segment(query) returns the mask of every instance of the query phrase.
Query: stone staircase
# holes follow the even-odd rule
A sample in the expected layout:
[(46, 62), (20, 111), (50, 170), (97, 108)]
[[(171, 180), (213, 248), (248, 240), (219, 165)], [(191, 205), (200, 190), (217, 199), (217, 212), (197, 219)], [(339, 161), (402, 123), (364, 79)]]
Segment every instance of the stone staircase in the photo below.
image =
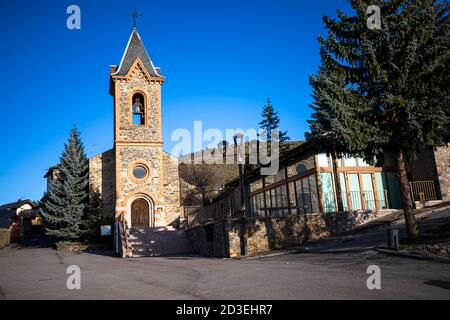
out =
[(132, 249), (132, 257), (158, 256), (162, 256), (184, 254), (190, 254), (194, 252), (185, 231), (181, 230), (177, 230), (172, 227), (152, 227), (148, 228), (130, 228), (130, 241)]

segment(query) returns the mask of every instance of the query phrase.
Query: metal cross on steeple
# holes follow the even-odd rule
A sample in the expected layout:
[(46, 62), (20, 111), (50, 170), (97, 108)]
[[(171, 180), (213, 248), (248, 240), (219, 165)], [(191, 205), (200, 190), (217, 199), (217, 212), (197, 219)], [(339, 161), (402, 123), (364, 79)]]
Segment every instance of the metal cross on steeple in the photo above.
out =
[(133, 17), (134, 22), (133, 27), (136, 28), (136, 21), (139, 16), (142, 16), (142, 14), (141, 14), (134, 9), (133, 12), (130, 13), (129, 16)]

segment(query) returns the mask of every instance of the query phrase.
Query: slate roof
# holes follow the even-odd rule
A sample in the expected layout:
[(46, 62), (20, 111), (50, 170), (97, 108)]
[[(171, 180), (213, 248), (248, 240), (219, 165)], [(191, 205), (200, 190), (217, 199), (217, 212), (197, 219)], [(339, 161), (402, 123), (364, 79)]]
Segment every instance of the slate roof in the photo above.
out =
[(44, 178), (46, 178), (55, 170), (59, 169), (59, 166), (57, 165), (53, 165), (55, 166), (50, 167), (47, 171), (44, 176)]
[(16, 209), (20, 207), (25, 204), (30, 204), (32, 208), (31, 210), (25, 210), (18, 214), (26, 218), (34, 219), (39, 214), (36, 204), (31, 200), (27, 199), (25, 200), (20, 200), (0, 206), (0, 229), (9, 229), (12, 224), (18, 217), (16, 214)]
[(120, 64), (116, 72), (111, 75), (116, 75), (123, 76), (127, 74), (130, 68), (137, 58), (139, 57), (149, 74), (153, 77), (162, 77), (160, 68), (156, 68), (153, 64), (144, 45), (138, 32), (136, 28), (134, 28), (131, 34), (126, 48)]
[(32, 201), (28, 199), (24, 200), (18, 200), (18, 201), (6, 204), (0, 206), (0, 210), (15, 209), (16, 209), (24, 205), (25, 204), (29, 204), (34, 208), (36, 208), (36, 204)]

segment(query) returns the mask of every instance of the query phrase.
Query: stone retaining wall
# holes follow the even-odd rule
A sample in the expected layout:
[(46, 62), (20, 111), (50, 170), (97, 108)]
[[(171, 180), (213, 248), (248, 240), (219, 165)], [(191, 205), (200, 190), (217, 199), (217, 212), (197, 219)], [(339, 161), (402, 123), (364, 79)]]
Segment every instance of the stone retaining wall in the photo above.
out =
[(437, 148), (435, 152), (436, 168), (442, 200), (446, 201), (450, 201), (450, 143), (446, 146)]
[(228, 240), (235, 237), (228, 238), (229, 230), (228, 221), (223, 221), (209, 224), (204, 226), (200, 226), (187, 230), (188, 237), (192, 245), (194, 252), (201, 255), (205, 256), (228, 257), (229, 255), (228, 251), (229, 244)]
[(294, 215), (279, 217), (271, 217), (228, 220), (212, 223), (187, 230), (189, 238), (196, 253), (207, 256), (226, 257), (235, 257), (240, 256), (244, 246), (242, 242), (246, 238), (248, 254), (255, 254), (297, 246), (312, 240), (317, 240), (348, 231), (358, 226), (393, 212), (393, 210), (381, 210), (379, 211), (358, 211), (322, 214)]
[(447, 257), (450, 257), (450, 240), (446, 241), (428, 244), (406, 245), (402, 245), (400, 249), (405, 250), (415, 253), (426, 255), (435, 255)]
[(0, 249), (1, 249), (9, 245), (10, 243), (10, 233), (9, 229), (0, 229)]

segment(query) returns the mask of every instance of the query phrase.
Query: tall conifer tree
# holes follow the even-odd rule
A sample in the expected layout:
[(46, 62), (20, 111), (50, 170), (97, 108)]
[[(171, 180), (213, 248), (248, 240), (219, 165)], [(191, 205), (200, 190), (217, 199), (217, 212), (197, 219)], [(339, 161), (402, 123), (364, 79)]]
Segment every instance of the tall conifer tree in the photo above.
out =
[(68, 141), (65, 145), (58, 168), (57, 178), (54, 181), (51, 191), (47, 192), (44, 197), (41, 204), (41, 213), (43, 217), (45, 230), (46, 235), (62, 240), (78, 240), (84, 237), (86, 229), (85, 220), (88, 208), (88, 162), (80, 136), (80, 134), (75, 125), (70, 133)]
[(264, 136), (263, 138), (269, 141), (273, 140), (272, 131), (277, 129), (279, 133), (278, 141), (281, 143), (291, 139), (287, 135), (287, 131), (280, 131), (279, 128), (280, 119), (277, 111), (275, 111), (274, 107), (271, 102), (270, 98), (268, 98), (266, 103), (263, 108), (262, 116), (263, 120), (259, 124), (260, 128), (264, 131)]
[[(419, 235), (413, 211), (412, 199), (406, 173), (406, 162), (427, 148), (445, 145), (450, 139), (450, 110), (448, 89), (449, 79), (449, 6), (446, 2), (434, 0), (389, 0), (385, 1), (351, 0), (351, 5), (355, 14), (349, 15), (337, 10), (337, 19), (324, 16), (325, 27), (328, 31), (327, 39), (320, 37), (322, 67), (311, 82), (314, 92), (313, 117), (309, 139), (322, 142), (324, 146), (330, 147), (340, 155), (349, 154), (363, 156), (366, 161), (380, 165), (384, 163), (386, 153), (392, 153), (395, 157), (400, 182), (408, 236), (413, 239)], [(367, 8), (376, 3), (381, 11), (381, 29), (368, 28)]]

